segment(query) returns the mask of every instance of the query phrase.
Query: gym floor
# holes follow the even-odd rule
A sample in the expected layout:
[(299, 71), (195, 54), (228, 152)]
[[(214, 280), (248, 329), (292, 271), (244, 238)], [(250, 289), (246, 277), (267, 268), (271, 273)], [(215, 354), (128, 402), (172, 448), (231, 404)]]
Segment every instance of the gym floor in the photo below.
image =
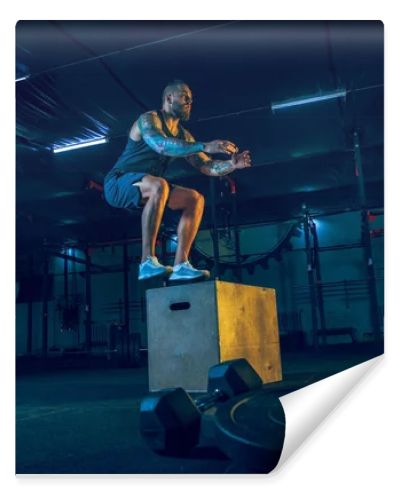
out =
[[(92, 474), (205, 473), (209, 474), (230, 472), (230, 460), (215, 448), (200, 448), (184, 459), (156, 455), (142, 442), (139, 432), (139, 413), (140, 401), (148, 392), (147, 367), (131, 368), (113, 368), (82, 362), (79, 368), (76, 362), (64, 362), (56, 362), (45, 368), (17, 361), (16, 394), (16, 474)], [(283, 382), (269, 384), (270, 390), (279, 396), (297, 389), (372, 358), (382, 353), (382, 347), (374, 344), (354, 345), (347, 344), (327, 347), (317, 351), (282, 352)]]

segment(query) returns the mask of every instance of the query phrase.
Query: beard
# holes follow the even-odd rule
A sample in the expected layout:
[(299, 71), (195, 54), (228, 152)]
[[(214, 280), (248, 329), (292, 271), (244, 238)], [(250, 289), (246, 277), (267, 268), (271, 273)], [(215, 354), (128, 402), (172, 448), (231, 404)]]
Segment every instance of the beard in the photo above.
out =
[(175, 105), (172, 109), (174, 115), (181, 120), (185, 122), (189, 120), (190, 118), (191, 110), (189, 107), (188, 109), (183, 106), (179, 105)]
[(189, 121), (190, 117), (190, 110), (183, 110), (181, 117), (181, 120), (185, 122)]

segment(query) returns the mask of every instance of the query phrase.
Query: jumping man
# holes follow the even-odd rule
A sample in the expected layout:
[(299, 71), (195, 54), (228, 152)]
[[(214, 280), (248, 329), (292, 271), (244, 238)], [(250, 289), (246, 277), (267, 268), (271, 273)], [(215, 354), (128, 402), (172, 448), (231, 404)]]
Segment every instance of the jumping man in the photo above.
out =
[[(238, 149), (232, 142), (225, 140), (216, 140), (209, 142), (198, 142), (180, 123), (189, 120), (193, 100), (190, 88), (182, 81), (177, 80), (167, 85), (163, 92), (161, 111), (151, 111), (144, 113), (133, 123), (125, 149), (104, 180), (104, 197), (111, 206), (122, 208), (142, 208), (142, 259), (139, 269), (139, 281), (161, 275), (170, 275), (169, 280), (190, 280), (209, 277), (209, 271), (196, 269), (189, 263), (189, 253), (201, 221), (204, 208), (204, 197), (195, 190), (168, 184), (164, 177), (168, 165), (174, 158), (183, 157), (194, 167), (204, 174), (211, 176), (223, 176), (236, 170), (252, 166), (248, 150), (238, 154)], [(163, 214), (166, 206), (173, 210), (183, 211), (177, 229), (178, 241), (173, 268), (160, 264), (155, 255), (156, 240)], [(230, 159), (216, 161), (207, 155), (218, 153), (231, 155)]]

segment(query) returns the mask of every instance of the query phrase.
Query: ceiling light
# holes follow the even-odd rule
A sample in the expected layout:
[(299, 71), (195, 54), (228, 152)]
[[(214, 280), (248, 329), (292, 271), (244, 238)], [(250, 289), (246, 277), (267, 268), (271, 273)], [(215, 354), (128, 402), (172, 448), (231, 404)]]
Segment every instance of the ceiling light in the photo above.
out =
[(106, 137), (101, 137), (103, 138), (99, 138), (91, 140), (74, 143), (64, 146), (53, 146), (53, 153), (59, 153), (68, 151), (97, 145), (102, 144), (108, 142), (108, 141)]
[(339, 90), (327, 93), (320, 93), (316, 95), (310, 96), (306, 96), (295, 99), (285, 100), (287, 101), (276, 102), (271, 104), (271, 110), (274, 111), (281, 109), (313, 103), (343, 97), (345, 97), (347, 92), (345, 89), (339, 89)]
[(30, 76), (31, 75), (27, 75), (20, 77), (16, 78), (15, 82), (19, 82), (25, 80), (27, 80)]

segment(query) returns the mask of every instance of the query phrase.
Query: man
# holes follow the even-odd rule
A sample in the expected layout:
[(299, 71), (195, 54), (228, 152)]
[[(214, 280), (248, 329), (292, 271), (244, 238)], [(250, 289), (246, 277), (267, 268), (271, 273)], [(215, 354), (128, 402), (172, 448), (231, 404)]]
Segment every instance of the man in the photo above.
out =
[[(249, 152), (245, 151), (238, 155), (238, 149), (232, 142), (224, 140), (216, 140), (209, 142), (197, 142), (189, 132), (182, 127), (181, 122), (189, 119), (193, 100), (190, 88), (183, 81), (177, 80), (167, 85), (163, 93), (162, 109), (158, 111), (150, 111), (143, 114), (135, 121), (130, 131), (127, 145), (117, 162), (107, 175), (104, 182), (104, 197), (110, 205), (123, 208), (142, 208), (142, 259), (139, 270), (139, 280), (170, 274), (169, 280), (190, 280), (209, 277), (209, 271), (194, 269), (189, 262), (189, 253), (201, 221), (204, 207), (204, 197), (197, 191), (174, 185), (169, 185), (164, 176), (167, 166), (174, 158), (183, 157), (194, 167), (204, 174), (211, 176), (223, 176), (235, 170), (250, 167), (251, 163)], [(178, 241), (174, 264), (173, 268), (160, 264), (155, 255), (156, 239), (166, 205), (169, 209), (182, 211), (177, 231)], [(231, 159), (221, 160), (214, 160), (206, 154), (231, 154)]]

